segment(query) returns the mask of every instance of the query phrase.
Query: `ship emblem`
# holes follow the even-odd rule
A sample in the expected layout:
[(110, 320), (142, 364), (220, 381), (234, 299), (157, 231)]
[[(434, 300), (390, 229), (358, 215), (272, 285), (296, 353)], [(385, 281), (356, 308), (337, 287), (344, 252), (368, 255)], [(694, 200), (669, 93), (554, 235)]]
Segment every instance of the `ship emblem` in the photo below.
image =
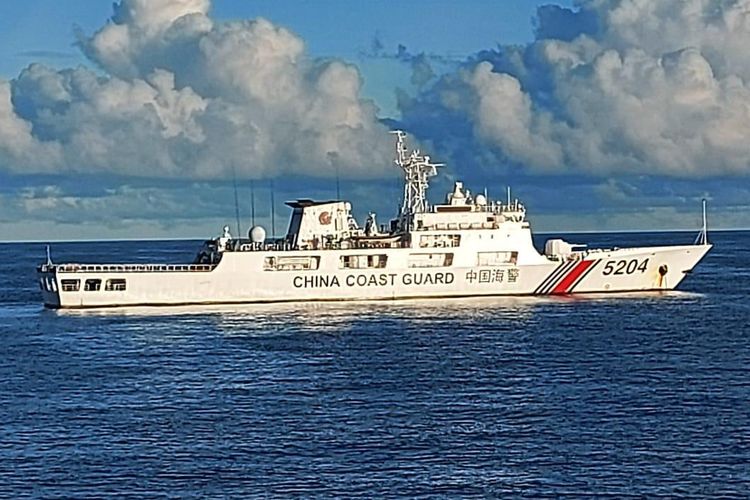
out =
[(331, 223), (331, 216), (330, 212), (326, 211), (325, 211), (320, 214), (319, 218), (319, 222), (323, 225), (327, 225)]

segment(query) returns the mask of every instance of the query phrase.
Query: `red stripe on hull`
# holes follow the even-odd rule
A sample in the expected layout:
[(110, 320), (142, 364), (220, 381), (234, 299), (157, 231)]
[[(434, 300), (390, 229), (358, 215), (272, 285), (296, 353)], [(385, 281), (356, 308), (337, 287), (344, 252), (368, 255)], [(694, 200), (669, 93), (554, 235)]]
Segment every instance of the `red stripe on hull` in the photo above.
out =
[(549, 294), (566, 294), (571, 286), (590, 266), (594, 264), (595, 261), (582, 261), (572, 269), (557, 285)]

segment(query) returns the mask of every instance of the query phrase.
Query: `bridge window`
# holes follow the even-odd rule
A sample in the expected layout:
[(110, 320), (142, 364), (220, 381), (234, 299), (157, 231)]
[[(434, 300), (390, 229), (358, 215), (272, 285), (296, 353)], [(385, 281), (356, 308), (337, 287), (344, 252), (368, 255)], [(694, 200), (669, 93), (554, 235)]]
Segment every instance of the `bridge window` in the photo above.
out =
[(347, 255), (341, 256), (341, 268), (346, 269), (357, 269), (380, 268), (385, 268), (387, 261), (387, 255), (383, 254), (374, 254), (372, 255)]
[(105, 284), (105, 291), (126, 291), (126, 279), (108, 279)]
[(85, 282), (84, 286), (84, 290), (87, 291), (99, 291), (101, 288), (101, 284), (102, 280), (100, 279), (87, 279)]
[(67, 292), (74, 292), (79, 291), (80, 287), (80, 279), (62, 279), (61, 282), (62, 291)]

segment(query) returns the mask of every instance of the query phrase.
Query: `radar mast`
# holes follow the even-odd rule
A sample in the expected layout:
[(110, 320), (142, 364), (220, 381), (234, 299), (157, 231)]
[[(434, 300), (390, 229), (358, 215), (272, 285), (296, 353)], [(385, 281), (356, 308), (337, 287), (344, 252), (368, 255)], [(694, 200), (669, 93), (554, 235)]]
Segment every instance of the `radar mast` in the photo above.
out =
[(429, 184), (429, 178), (437, 175), (437, 168), (445, 164), (431, 163), (429, 155), (421, 155), (420, 150), (413, 150), (409, 155), (406, 143), (406, 132), (399, 130), (390, 132), (397, 136), (396, 150), (398, 155), (394, 163), (404, 171), (404, 191), (403, 200), (399, 215), (400, 227), (407, 232), (412, 229), (414, 215), (428, 211), (429, 205), (426, 195)]

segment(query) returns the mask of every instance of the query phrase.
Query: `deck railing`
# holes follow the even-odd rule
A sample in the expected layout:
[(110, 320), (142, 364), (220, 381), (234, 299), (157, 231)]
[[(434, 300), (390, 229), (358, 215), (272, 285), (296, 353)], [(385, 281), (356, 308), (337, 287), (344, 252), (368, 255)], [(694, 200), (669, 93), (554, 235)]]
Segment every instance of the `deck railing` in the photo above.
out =
[(369, 238), (363, 236), (358, 239), (347, 240), (343, 245), (341, 241), (319, 241), (316, 246), (307, 243), (303, 249), (293, 245), (285, 240), (281, 240), (265, 243), (261, 245), (242, 242), (227, 249), (226, 252), (286, 252), (340, 250), (357, 250), (374, 249), (397, 248), (410, 248), (410, 241), (406, 239), (392, 241), (378, 240), (377, 237)]
[(174, 272), (211, 272), (217, 265), (205, 264), (100, 264), (64, 264), (55, 266), (42, 266), (41, 272), (51, 271), (55, 269), (60, 273), (90, 273), (94, 272), (109, 273), (116, 273), (163, 272), (167, 273)]

